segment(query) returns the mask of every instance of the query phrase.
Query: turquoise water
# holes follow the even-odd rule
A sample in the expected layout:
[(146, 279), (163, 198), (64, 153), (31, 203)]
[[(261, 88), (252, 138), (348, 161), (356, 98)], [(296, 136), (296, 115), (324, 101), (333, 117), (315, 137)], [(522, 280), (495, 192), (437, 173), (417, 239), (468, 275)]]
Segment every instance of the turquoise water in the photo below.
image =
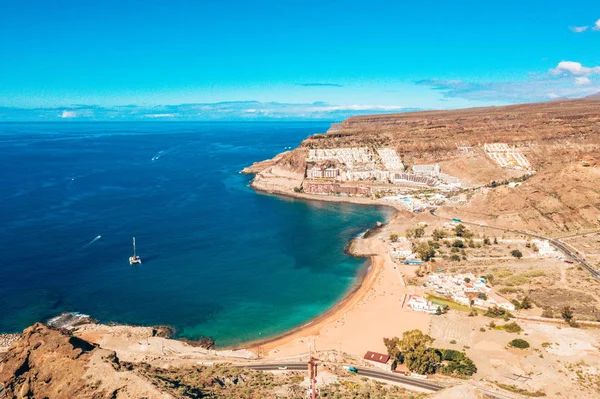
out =
[[(0, 331), (18, 331), (33, 323), (69, 310), (85, 313), (102, 321), (147, 325), (166, 324), (176, 327), (178, 336), (192, 338), (211, 336), (221, 347), (274, 335), (304, 323), (333, 305), (352, 285), (365, 261), (345, 255), (344, 248), (350, 239), (390, 216), (390, 209), (298, 200), (255, 193), (248, 185), (251, 177), (238, 174), (245, 165), (274, 156), (286, 147), (298, 145), (307, 135), (327, 130), (326, 124), (294, 123), (67, 123), (63, 124), (0, 124), (0, 217), (3, 223), (0, 232)], [(133, 235), (144, 264), (132, 267), (128, 263)]]

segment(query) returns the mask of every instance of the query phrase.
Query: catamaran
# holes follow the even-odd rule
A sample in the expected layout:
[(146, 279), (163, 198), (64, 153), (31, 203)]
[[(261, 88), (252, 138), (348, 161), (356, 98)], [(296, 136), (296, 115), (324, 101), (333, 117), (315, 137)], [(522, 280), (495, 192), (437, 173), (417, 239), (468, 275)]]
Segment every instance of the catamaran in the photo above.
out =
[(139, 264), (143, 263), (142, 262), (140, 256), (136, 255), (136, 241), (134, 236), (133, 238), (133, 256), (129, 257), (129, 259), (130, 265)]

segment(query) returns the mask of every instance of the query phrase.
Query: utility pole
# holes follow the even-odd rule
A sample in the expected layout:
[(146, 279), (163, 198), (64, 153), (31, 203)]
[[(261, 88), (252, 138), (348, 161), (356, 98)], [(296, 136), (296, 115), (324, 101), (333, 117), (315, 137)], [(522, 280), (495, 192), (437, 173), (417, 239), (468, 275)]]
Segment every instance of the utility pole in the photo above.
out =
[(308, 364), (308, 368), (309, 376), (311, 383), (311, 399), (315, 399), (317, 398), (316, 393), (316, 385), (317, 379), (316, 381), (317, 373), (317, 363), (318, 359), (314, 358), (311, 356), (309, 361)]

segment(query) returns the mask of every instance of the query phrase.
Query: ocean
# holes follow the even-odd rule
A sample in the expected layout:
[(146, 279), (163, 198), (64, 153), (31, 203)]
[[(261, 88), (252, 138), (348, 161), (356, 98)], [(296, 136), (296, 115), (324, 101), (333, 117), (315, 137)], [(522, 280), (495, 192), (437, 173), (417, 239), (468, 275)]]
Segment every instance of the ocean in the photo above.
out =
[[(348, 241), (391, 215), (390, 209), (294, 199), (257, 193), (248, 186), (252, 177), (237, 173), (244, 167), (298, 145), (308, 135), (326, 131), (328, 123), (203, 123), (135, 122), (88, 123), (0, 123), (0, 309), (0, 332), (17, 332), (37, 321), (44, 321), (63, 312), (83, 312), (102, 322), (173, 326), (179, 338), (213, 337), (218, 346), (230, 346), (279, 334), (307, 322), (339, 301), (356, 281), (366, 262), (343, 253)], [(129, 266), (134, 235), (143, 264)]]

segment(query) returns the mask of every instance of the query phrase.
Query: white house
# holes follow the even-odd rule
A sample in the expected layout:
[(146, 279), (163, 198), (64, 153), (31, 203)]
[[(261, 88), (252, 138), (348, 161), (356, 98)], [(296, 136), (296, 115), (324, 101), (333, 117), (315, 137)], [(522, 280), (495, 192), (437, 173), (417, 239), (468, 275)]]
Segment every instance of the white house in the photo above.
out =
[(407, 304), (412, 310), (425, 312), (429, 313), (433, 313), (438, 308), (433, 306), (431, 302), (426, 300), (424, 297), (420, 296), (411, 295), (408, 299)]

